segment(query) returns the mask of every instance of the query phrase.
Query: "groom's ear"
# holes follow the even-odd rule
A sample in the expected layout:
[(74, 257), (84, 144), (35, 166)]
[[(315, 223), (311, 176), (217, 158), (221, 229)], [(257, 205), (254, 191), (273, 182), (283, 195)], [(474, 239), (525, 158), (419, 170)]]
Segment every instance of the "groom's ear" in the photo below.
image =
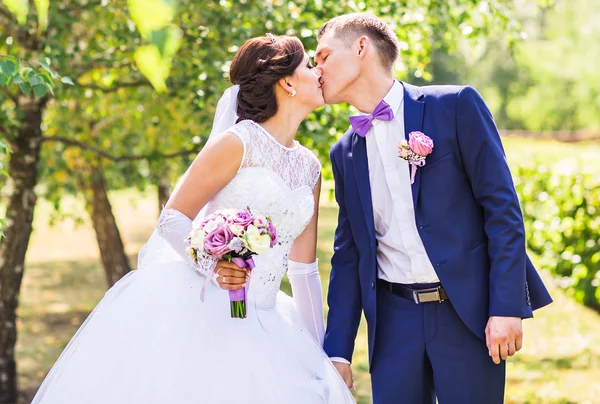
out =
[(368, 52), (370, 44), (370, 39), (366, 36), (362, 36), (358, 39), (357, 44), (357, 55), (360, 59), (364, 59), (364, 58)]

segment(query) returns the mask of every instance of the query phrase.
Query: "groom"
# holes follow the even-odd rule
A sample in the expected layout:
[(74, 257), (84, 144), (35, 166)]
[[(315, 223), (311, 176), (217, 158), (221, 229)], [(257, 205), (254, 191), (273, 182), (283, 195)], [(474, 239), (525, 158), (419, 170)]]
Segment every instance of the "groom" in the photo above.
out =
[[(348, 102), (363, 113), (351, 119), (352, 127), (332, 148), (331, 155), (339, 213), (328, 298), (329, 312), (324, 348), (349, 386), (353, 384), (350, 364), (362, 310), (368, 322), (369, 355), (374, 404), (431, 404), (436, 396), (441, 404), (492, 404), (504, 402), (505, 360), (522, 348), (522, 319), (532, 317), (532, 311), (553, 301), (526, 254), (523, 219), (498, 132), (491, 115), (481, 96), (472, 87), (446, 86), (417, 87), (393, 80), (393, 66), (399, 54), (396, 34), (379, 18), (366, 14), (351, 14), (332, 19), (320, 29), (315, 60), (320, 71), (326, 103)], [(425, 165), (415, 169), (399, 155), (398, 143), (417, 131), (425, 135), (413, 135), (412, 150), (426, 155)], [(434, 148), (426, 148), (429, 137)]]

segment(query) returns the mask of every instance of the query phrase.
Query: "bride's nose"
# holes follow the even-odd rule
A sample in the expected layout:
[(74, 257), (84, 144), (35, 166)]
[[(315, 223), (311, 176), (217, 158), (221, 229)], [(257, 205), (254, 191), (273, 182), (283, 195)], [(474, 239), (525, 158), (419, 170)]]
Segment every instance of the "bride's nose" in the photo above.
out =
[(321, 69), (317, 68), (313, 68), (315, 69), (312, 69), (313, 73), (317, 76), (318, 79), (320, 79), (322, 75), (322, 73)]

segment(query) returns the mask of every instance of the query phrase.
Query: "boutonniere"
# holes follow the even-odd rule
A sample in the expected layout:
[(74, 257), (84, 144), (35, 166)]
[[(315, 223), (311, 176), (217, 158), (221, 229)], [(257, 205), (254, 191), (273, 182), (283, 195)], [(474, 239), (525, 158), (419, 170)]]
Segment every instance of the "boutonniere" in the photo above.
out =
[(414, 182), (417, 167), (423, 167), (425, 164), (425, 159), (433, 151), (433, 140), (429, 137), (419, 131), (414, 131), (409, 133), (409, 141), (404, 140), (398, 143), (398, 156), (408, 161), (411, 166), (411, 184), (415, 183)]

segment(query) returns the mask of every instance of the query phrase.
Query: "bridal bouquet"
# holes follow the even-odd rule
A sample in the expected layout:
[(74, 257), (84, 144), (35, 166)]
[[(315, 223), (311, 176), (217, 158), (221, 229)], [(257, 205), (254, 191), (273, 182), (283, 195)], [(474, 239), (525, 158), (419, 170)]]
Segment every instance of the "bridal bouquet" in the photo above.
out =
[[(250, 208), (240, 210), (228, 209), (218, 211), (204, 218), (197, 227), (193, 229), (185, 240), (190, 244), (186, 251), (197, 264), (202, 256), (209, 257), (217, 260), (226, 260), (233, 263), (242, 268), (254, 268), (253, 256), (264, 253), (277, 244), (277, 231), (270, 218), (251, 212)], [(229, 291), (232, 318), (246, 318), (246, 287), (235, 291)], [(207, 283), (206, 281), (202, 293), (202, 299)]]

